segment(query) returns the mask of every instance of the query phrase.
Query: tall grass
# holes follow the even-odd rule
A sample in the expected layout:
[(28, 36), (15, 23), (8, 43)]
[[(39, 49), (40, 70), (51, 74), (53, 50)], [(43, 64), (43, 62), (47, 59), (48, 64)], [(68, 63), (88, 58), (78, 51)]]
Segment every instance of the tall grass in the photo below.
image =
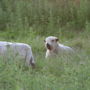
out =
[[(31, 45), (34, 56), (35, 57), (36, 67), (35, 69), (30, 68), (25, 66), (23, 61), (22, 61), (17, 57), (13, 57), (12, 53), (5, 59), (0, 56), (0, 90), (90, 90), (90, 2), (89, 0), (0, 0), (0, 40), (10, 41), (15, 42), (23, 42)], [(62, 56), (60, 57), (47, 60), (45, 58), (45, 49), (43, 40), (44, 40), (47, 35), (53, 35), (58, 36), (59, 40), (59, 42), (72, 47), (75, 48), (76, 52), (75, 55), (71, 56)], [(76, 2), (80, 1), (80, 3)]]
[(22, 64), (19, 58), (10, 58), (5, 61), (1, 58), (0, 59), (0, 89), (3, 90), (24, 90), (22, 89), (27, 90), (71, 90), (69, 89), (78, 90), (89, 90), (90, 88), (90, 77), (89, 79), (90, 71), (90, 56), (85, 53), (86, 52), (79, 51), (78, 54), (77, 54), (73, 56), (69, 56), (57, 58), (49, 60), (45, 60), (43, 54), (37, 55), (36, 58), (37, 59), (36, 64), (36, 69), (32, 70), (31, 68), (28, 68), (23, 65), (23, 61)]
[(10, 0), (1, 0), (0, 3), (0, 31), (7, 31), (7, 30), (13, 33), (17, 32), (17, 34), (19, 33), (23, 33), (28, 32), (29, 29), (32, 28), (34, 29), (32, 30), (38, 34), (43, 35), (56, 33), (57, 34), (59, 29), (61, 29), (68, 26), (68, 30), (69, 29), (72, 31), (79, 31), (77, 30), (83, 31), (81, 30), (85, 29), (85, 24), (86, 22), (90, 22), (90, 14), (89, 10), (90, 6), (90, 1), (88, 0), (81, 0), (79, 5), (73, 1), (71, 0), (66, 1), (62, 0), (53, 1), (49, 0), (26, 0), (28, 1), (22, 0), (14, 0), (16, 1)]

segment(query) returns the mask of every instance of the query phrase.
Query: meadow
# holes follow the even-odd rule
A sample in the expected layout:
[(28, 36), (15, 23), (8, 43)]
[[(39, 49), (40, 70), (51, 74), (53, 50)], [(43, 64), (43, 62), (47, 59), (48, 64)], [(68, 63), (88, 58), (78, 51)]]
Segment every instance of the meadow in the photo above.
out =
[[(90, 90), (90, 1), (88, 0), (13, 0), (0, 0), (0, 41), (22, 42), (31, 45), (32, 49), (35, 59), (36, 64), (36, 68), (34, 69), (26, 67), (22, 61), (17, 58), (13, 58), (11, 53), (5, 61), (1, 56), (0, 59), (0, 90)], [(53, 59), (46, 60), (45, 57), (45, 52), (46, 50), (44, 44), (44, 39), (48, 36), (52, 36), (50, 35), (56, 36), (59, 38), (59, 42), (65, 45), (72, 47), (76, 50), (76, 54), (71, 56), (63, 56)], [(81, 1), (79, 2), (74, 2), (76, 1)]]

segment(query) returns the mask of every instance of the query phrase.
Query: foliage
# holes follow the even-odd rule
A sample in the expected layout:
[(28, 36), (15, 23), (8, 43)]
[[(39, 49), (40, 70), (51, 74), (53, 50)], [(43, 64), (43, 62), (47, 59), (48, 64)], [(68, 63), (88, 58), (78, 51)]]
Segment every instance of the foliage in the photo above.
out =
[[(33, 53), (35, 58), (36, 63), (36, 67), (34, 70), (33, 68), (24, 66), (24, 62), (22, 61), (17, 57), (17, 58), (12, 57), (11, 53), (6, 60), (1, 57), (0, 55), (0, 90), (90, 90), (90, 1), (88, 0), (80, 0), (80, 3), (75, 3), (76, 0), (0, 0), (0, 41), (22, 42), (31, 45)], [(58, 37), (59, 38), (59, 42), (72, 47), (74, 48), (76, 52), (75, 55), (71, 56), (62, 56), (58, 58), (55, 58), (47, 60), (45, 58), (45, 51), (44, 42), (43, 42), (46, 36), (50, 36), (48, 35), (53, 35)]]

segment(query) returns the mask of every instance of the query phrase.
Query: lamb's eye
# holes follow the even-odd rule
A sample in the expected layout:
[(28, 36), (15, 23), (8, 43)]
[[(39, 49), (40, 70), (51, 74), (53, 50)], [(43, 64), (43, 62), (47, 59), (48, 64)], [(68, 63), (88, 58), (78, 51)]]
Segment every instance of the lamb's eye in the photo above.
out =
[(54, 40), (51, 41), (54, 42)]

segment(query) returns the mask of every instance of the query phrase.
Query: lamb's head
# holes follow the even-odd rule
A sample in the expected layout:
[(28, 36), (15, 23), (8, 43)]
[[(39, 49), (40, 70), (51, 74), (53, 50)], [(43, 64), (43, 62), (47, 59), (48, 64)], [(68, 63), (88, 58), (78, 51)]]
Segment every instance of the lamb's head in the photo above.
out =
[(58, 45), (58, 41), (59, 39), (58, 38), (53, 36), (51, 36), (47, 37), (44, 41), (45, 43), (45, 47), (49, 50), (52, 51), (50, 50), (55, 50), (56, 49)]

